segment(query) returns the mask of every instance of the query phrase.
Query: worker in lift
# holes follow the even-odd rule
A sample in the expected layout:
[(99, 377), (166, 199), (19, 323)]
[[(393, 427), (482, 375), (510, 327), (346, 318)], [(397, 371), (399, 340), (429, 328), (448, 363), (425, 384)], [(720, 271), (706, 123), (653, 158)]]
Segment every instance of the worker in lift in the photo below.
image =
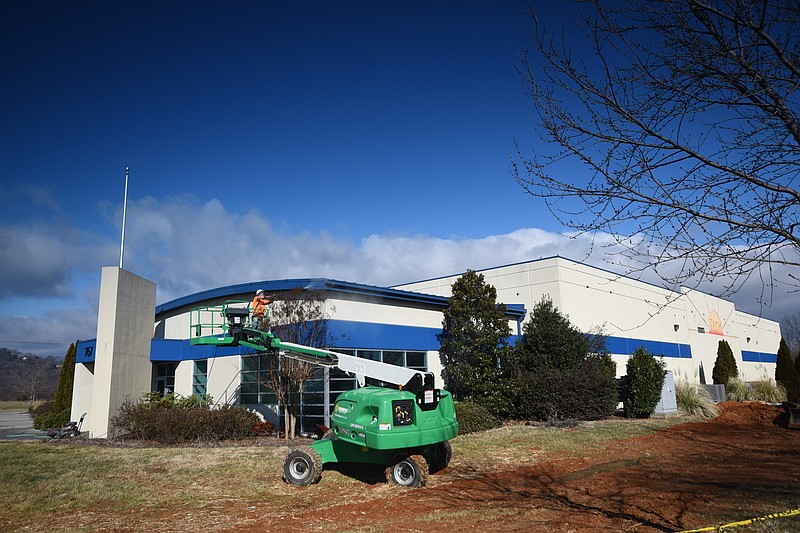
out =
[(251, 311), (253, 318), (253, 328), (260, 330), (265, 330), (268, 328), (267, 307), (272, 301), (267, 297), (262, 289), (258, 289), (251, 303)]

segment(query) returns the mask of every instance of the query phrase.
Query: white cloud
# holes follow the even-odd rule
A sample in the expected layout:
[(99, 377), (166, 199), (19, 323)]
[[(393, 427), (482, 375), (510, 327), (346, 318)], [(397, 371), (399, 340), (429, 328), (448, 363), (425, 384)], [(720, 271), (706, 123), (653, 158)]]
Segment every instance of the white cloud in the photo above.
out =
[[(625, 274), (625, 267), (613, 265), (624, 261), (611, 236), (569, 236), (532, 228), (474, 239), (448, 239), (425, 235), (372, 235), (359, 242), (324, 232), (314, 234), (286, 226), (275, 227), (266, 212), (231, 212), (216, 198), (205, 202), (189, 195), (164, 199), (146, 198), (128, 202), (124, 268), (157, 282), (159, 303), (209, 288), (259, 280), (320, 277), (378, 285), (390, 285), (556, 255), (560, 255)], [(15, 225), (0, 226), (0, 267), (4, 273), (0, 286), (0, 299), (19, 307), (28, 316), (12, 318), (16, 310), (4, 308), (0, 320), (0, 347), (4, 340), (64, 341), (64, 347), (46, 352), (60, 356), (72, 340), (94, 337), (100, 268), (118, 263), (119, 251), (115, 238), (94, 234), (63, 222), (59, 224)], [(755, 278), (733, 299), (742, 310), (759, 312), (755, 300), (761, 287)], [(795, 311), (785, 297), (774, 299), (770, 316), (778, 318)], [(104, 210), (109, 231), (118, 232), (122, 207)], [(48, 296), (46, 309), (32, 302), (43, 294)], [(642, 279), (658, 282), (652, 274), (643, 274)], [(43, 351), (30, 344), (30, 351)]]

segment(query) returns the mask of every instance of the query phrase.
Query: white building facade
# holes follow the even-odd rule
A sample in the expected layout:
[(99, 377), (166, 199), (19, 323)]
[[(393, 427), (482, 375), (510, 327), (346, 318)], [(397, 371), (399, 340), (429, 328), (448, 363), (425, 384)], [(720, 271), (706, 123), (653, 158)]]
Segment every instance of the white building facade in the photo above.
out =
[[(486, 282), (496, 288), (499, 302), (521, 304), (529, 311), (544, 298), (550, 298), (561, 313), (567, 316), (572, 324), (585, 333), (600, 327), (607, 337), (607, 347), (617, 364), (617, 376), (624, 375), (628, 356), (643, 345), (653, 355), (663, 355), (668, 369), (673, 371), (676, 379), (712, 383), (711, 375), (720, 340), (726, 340), (734, 353), (740, 376), (747, 381), (774, 378), (775, 364), (781, 336), (779, 323), (736, 310), (732, 302), (690, 289), (674, 292), (562, 257), (552, 257), (538, 260), (480, 270)], [(455, 275), (402, 285), (394, 288), (449, 297), (452, 284), (459, 276)]]
[[(115, 390), (126, 391), (127, 397), (136, 396), (132, 388), (141, 388), (139, 396), (151, 391), (210, 396), (215, 403), (238, 404), (252, 408), (277, 424), (280, 413), (274, 395), (269, 389), (266, 357), (247, 348), (190, 345), (191, 311), (200, 307), (217, 306), (231, 300), (249, 301), (258, 288), (275, 295), (297, 289), (309, 290), (321, 304), (326, 323), (329, 350), (433, 372), (438, 386), (442, 386), (437, 334), (441, 333), (443, 316), (452, 284), (462, 273), (388, 288), (319, 278), (264, 281), (223, 287), (190, 295), (141, 311), (132, 318), (128, 312), (117, 312), (115, 320), (99, 316), (97, 339), (78, 343), (72, 411), (72, 420), (88, 412), (86, 423), (91, 428), (106, 428), (122, 398)], [(497, 289), (498, 301), (506, 305), (513, 343), (531, 309), (546, 296), (579, 329), (586, 332), (599, 328), (608, 336), (607, 347), (616, 361), (618, 375), (624, 374), (628, 356), (642, 345), (653, 355), (661, 355), (676, 378), (710, 383), (719, 340), (727, 340), (733, 351), (741, 377), (750, 381), (773, 377), (780, 338), (779, 323), (737, 311), (733, 303), (688, 289), (677, 293), (564, 258), (554, 257), (482, 270), (486, 282)], [(317, 424), (328, 425), (328, 415), (338, 394), (355, 387), (355, 379), (337, 370), (320, 368), (303, 390), (301, 430), (312, 432)], [(153, 319), (152, 341), (136, 353), (136, 366), (122, 364), (134, 354), (116, 353), (105, 339), (123, 338), (129, 325)], [(113, 399), (109, 409), (96, 409), (97, 398), (106, 398), (111, 390)], [(91, 437), (106, 437), (100, 429)]]

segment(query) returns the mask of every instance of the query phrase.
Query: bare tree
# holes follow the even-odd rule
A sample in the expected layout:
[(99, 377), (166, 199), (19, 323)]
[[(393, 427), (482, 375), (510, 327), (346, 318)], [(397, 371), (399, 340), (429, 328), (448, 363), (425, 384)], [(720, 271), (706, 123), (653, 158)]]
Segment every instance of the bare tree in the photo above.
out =
[(653, 268), (668, 285), (699, 284), (715, 279), (714, 293), (730, 295), (754, 274), (763, 278), (762, 303), (769, 305), (772, 290), (781, 283), (796, 291), (800, 283), (796, 269), (800, 264), (799, 208), (800, 142), (800, 2), (793, 0), (649, 0), (618, 3), (598, 0), (581, 4), (586, 10), (578, 21), (579, 35), (549, 31), (532, 11), (536, 37), (524, 58), (522, 72), (534, 104), (533, 118), (547, 143), (528, 157), (518, 145), (519, 159), (514, 165), (514, 176), (529, 194), (543, 199), (554, 216), (568, 228), (592, 235), (610, 233), (617, 262), (628, 260), (630, 270)]
[[(327, 317), (324, 312), (321, 295), (316, 292), (302, 289), (295, 289), (276, 298), (270, 306), (270, 321), (272, 332), (282, 340), (313, 347), (324, 347), (327, 341)], [(297, 420), (300, 410), (301, 394), (304, 384), (312, 375), (316, 366), (296, 359), (284, 357), (276, 357), (271, 361), (272, 365), (267, 386), (274, 391), (279, 402), (283, 405), (285, 434), (287, 440), (295, 437), (297, 429)]]

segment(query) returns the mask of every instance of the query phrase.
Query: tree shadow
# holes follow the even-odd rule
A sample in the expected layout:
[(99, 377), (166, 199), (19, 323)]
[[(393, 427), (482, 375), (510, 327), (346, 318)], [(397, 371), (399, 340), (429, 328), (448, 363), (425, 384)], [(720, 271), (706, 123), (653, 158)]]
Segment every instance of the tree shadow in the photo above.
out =
[(324, 471), (335, 471), (342, 475), (366, 484), (372, 485), (385, 484), (387, 481), (385, 473), (385, 466), (380, 464), (360, 463), (334, 462), (336, 463), (326, 463), (324, 466)]

